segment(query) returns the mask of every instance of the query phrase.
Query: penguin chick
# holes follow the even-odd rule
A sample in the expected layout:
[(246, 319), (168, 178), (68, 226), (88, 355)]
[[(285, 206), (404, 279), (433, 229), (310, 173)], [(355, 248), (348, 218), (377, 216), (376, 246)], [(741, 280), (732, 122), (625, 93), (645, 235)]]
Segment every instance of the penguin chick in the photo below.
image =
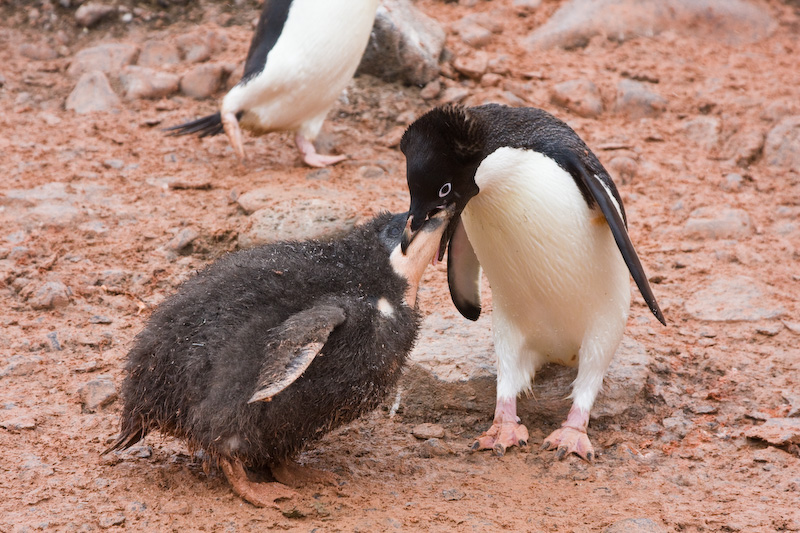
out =
[(516, 398), (523, 391), (529, 392), (536, 369), (548, 361), (579, 368), (570, 393), (573, 403), (566, 421), (544, 441), (543, 449), (556, 449), (559, 460), (572, 452), (591, 462), (595, 454), (587, 434), (590, 411), (601, 386), (606, 371), (621, 340), (630, 308), (629, 271), (657, 320), (666, 323), (626, 230), (626, 214), (614, 183), (597, 158), (569, 126), (542, 110), (491, 105), (469, 108), (454, 106), (433, 109), (408, 127), (400, 146), (407, 159), (407, 180), (411, 195), (409, 221), (402, 245), (412, 242), (416, 229), (442, 208), (456, 208), (439, 253), (448, 245), (448, 282), (454, 304), (466, 318), (476, 321), (480, 314), (480, 269), (485, 270), (493, 295), (493, 335), (497, 359), (497, 400), (493, 426), (474, 443), (473, 449), (492, 449), (501, 456), (508, 447), (528, 442), (528, 430), (516, 415)]
[(202, 449), (211, 462), (219, 464), (236, 493), (256, 506), (270, 506), (288, 490), (283, 485), (249, 482), (246, 471), (269, 470), (278, 481), (292, 485), (305, 478), (316, 480), (291, 461), (301, 450), (330, 431), (377, 407), (396, 383), (416, 337), (421, 317), (416, 305), (417, 286), (426, 266), (436, 254), (451, 212), (433, 216), (421, 231), (422, 237), (403, 255), (399, 244), (408, 216), (383, 214), (335, 241), (280, 242), (226, 255), (183, 284), (178, 291), (156, 309), (128, 355), (122, 397), (121, 431), (113, 444), (102, 453), (129, 448), (153, 430), (186, 440), (191, 449)]
[(343, 160), (347, 157), (317, 154), (314, 143), (328, 112), (355, 73), (369, 39), (379, 0), (266, 0), (246, 60), (242, 80), (223, 97), (219, 112), (167, 129), (174, 135), (197, 134), (201, 137), (219, 134), (224, 130), (239, 160), (245, 162), (245, 156), (240, 126), (257, 134), (279, 131), (295, 132), (295, 142), (306, 164), (313, 167), (323, 167)]

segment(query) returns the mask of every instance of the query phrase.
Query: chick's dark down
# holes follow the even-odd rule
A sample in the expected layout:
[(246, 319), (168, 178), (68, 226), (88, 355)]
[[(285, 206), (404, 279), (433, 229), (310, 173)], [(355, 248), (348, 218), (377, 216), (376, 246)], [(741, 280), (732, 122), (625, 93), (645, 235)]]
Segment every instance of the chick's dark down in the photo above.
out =
[[(190, 447), (203, 449), (212, 458), (236, 459), (253, 468), (284, 461), (331, 429), (349, 422), (378, 405), (397, 381), (408, 351), (413, 347), (420, 319), (417, 310), (402, 303), (407, 280), (395, 273), (389, 261), (389, 243), (398, 236), (404, 219), (385, 214), (336, 241), (285, 242), (228, 254), (183, 284), (179, 291), (157, 308), (129, 354), (122, 394), (124, 403), (120, 436), (110, 449), (128, 448), (153, 429), (187, 440)], [(296, 315), (312, 322), (332, 313), (344, 320), (332, 330), (319, 354), (301, 376), (269, 401), (248, 402), (258, 386), (259, 374), (288, 336), (285, 320)], [(387, 300), (392, 312), (378, 310), (377, 300)]]

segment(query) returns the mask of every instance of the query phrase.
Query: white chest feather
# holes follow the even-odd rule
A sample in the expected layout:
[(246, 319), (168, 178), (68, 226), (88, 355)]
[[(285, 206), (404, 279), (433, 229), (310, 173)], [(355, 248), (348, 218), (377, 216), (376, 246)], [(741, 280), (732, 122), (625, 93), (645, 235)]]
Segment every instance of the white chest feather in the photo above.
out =
[[(379, 0), (294, 0), (280, 36), (268, 56), (264, 70), (247, 82), (236, 86), (224, 97), (221, 113), (247, 111), (241, 122), (243, 126), (262, 131), (298, 130), (311, 121), (320, 123), (311, 125), (311, 129), (318, 129), (328, 110), (332, 106), (355, 72), (367, 43)], [(308, 131), (309, 136), (313, 138), (317, 132)]]
[(475, 180), (481, 192), (468, 203), (463, 215), (466, 232), (491, 285), (495, 312), (495, 329), (501, 328), (523, 338), (521, 342), (543, 359), (569, 364), (578, 364), (573, 358), (587, 336), (607, 329), (621, 335), (630, 305), (630, 283), (627, 269), (608, 226), (599, 210), (590, 210), (572, 177), (552, 160), (541, 154), (528, 150), (501, 148), (486, 158), (478, 169)]

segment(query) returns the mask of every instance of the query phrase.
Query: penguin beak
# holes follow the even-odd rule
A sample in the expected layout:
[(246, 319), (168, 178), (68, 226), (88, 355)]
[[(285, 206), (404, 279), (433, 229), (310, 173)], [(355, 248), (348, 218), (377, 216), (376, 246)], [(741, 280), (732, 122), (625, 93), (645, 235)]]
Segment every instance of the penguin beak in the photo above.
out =
[[(443, 207), (437, 207), (427, 212), (414, 207), (412, 204), (401, 239), (401, 250), (404, 255), (407, 253), (408, 248), (416, 236), (434, 220), (448, 222), (456, 211), (455, 204), (451, 204)], [(440, 250), (438, 258), (440, 259), (444, 250)], [(433, 227), (438, 227), (438, 221)]]

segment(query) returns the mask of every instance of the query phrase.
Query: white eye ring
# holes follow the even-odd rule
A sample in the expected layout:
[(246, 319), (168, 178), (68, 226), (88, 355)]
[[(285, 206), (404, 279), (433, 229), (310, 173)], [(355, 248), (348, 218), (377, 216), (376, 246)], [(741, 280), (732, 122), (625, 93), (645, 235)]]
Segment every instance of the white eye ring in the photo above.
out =
[(452, 189), (452, 185), (448, 182), (443, 185), (440, 189), (438, 193), (439, 197), (442, 198), (446, 196), (450, 193)]

